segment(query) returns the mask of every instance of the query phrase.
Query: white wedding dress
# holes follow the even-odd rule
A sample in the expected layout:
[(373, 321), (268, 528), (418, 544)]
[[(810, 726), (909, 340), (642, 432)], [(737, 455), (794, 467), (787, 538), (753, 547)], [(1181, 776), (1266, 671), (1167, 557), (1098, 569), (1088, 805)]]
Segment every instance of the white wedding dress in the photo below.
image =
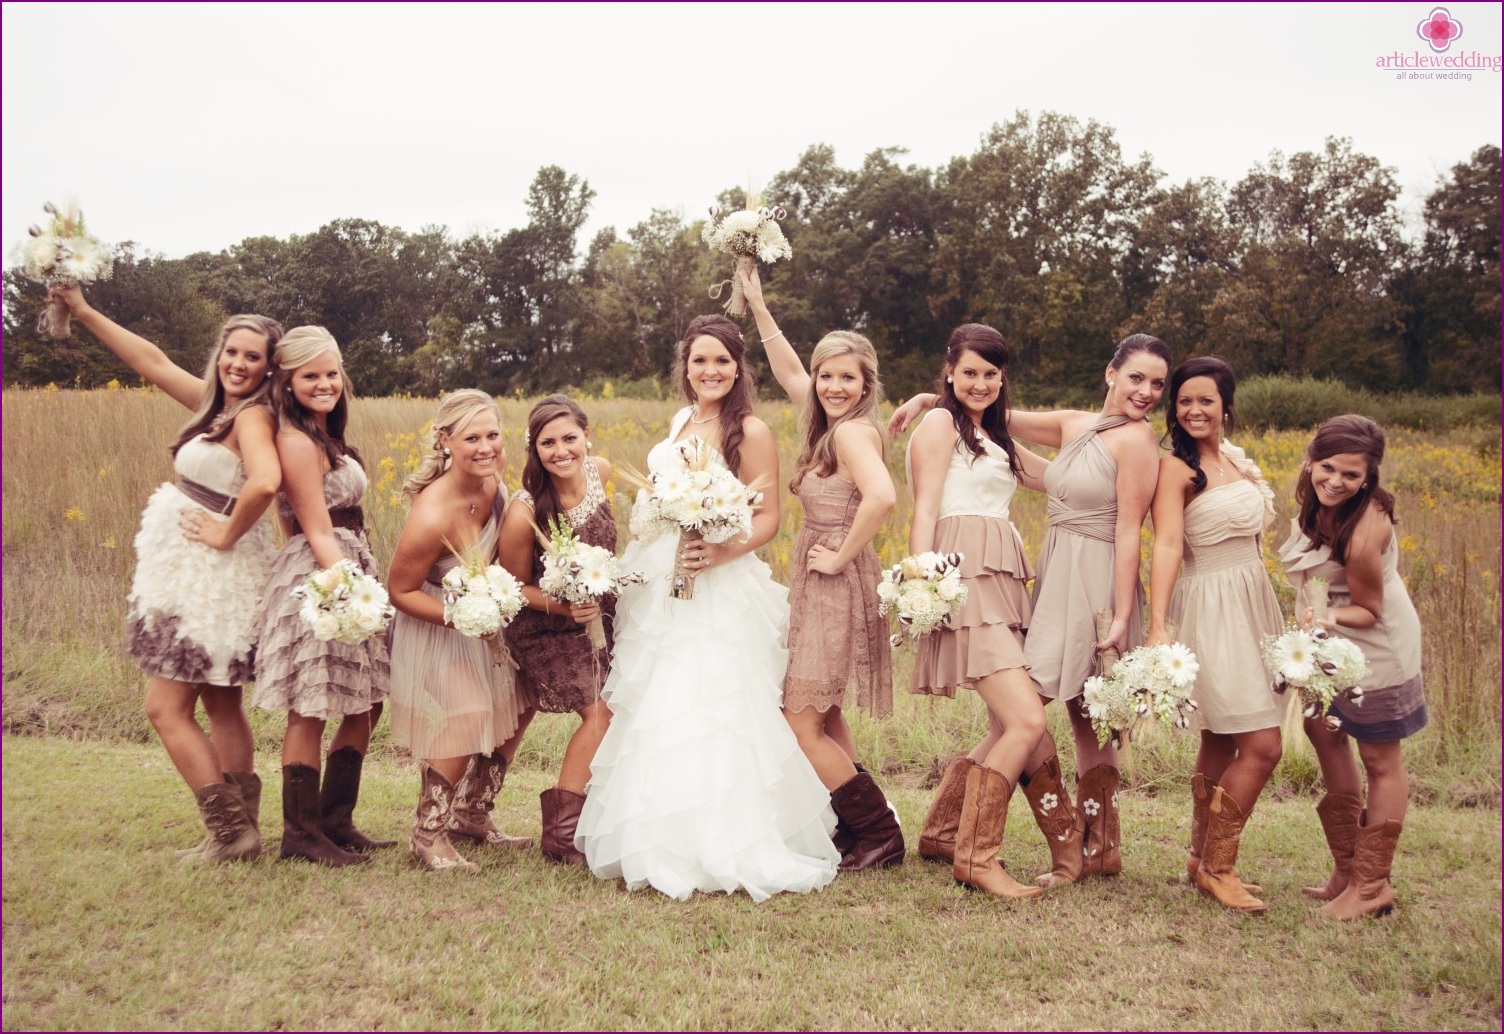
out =
[[(779, 711), (786, 663), (787, 592), (752, 553), (699, 575), (690, 601), (670, 598), (670, 578), (679, 538), (668, 533), (651, 539), (634, 539), (621, 558), (621, 570), (644, 572), (647, 583), (622, 589), (617, 605), (614, 659), (602, 693), (614, 716), (595, 758), (575, 841), (597, 878), (625, 878), (629, 890), (650, 886), (673, 898), (686, 901), (695, 890), (728, 893), (743, 889), (757, 902), (779, 892), (807, 892), (825, 886), (835, 876), (840, 858), (829, 837), (835, 821), (826, 792)], [(668, 438), (649, 451), (649, 470), (659, 472), (680, 463), (673, 440), (690, 414), (687, 408), (674, 417)]]

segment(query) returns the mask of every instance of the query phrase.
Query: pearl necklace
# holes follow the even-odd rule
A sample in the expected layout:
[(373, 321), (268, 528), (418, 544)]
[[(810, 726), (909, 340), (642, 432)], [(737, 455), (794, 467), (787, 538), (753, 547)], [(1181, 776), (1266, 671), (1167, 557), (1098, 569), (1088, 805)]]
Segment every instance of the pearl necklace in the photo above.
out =
[(718, 412), (705, 419), (696, 419), (698, 412), (698, 406), (692, 408), (692, 412), (689, 423), (697, 425), (702, 425), (707, 424), (718, 419), (719, 415)]

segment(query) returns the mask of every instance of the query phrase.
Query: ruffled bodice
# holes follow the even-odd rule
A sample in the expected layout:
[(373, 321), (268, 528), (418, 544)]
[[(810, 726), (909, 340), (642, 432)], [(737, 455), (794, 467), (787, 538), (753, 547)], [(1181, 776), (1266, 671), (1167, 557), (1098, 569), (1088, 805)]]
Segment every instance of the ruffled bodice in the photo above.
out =
[[(325, 505), (330, 510), (347, 509), (361, 505), (368, 485), (366, 471), (349, 455), (341, 457), (340, 463), (324, 475), (323, 482)], [(296, 515), (285, 493), (278, 493), (278, 511), (285, 519), (294, 520)]]

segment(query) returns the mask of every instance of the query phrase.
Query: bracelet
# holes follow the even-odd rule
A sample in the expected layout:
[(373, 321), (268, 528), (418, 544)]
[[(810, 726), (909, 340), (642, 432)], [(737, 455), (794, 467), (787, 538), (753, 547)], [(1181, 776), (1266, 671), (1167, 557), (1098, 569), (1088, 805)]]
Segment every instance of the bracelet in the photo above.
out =
[(782, 330), (778, 330), (774, 334), (760, 338), (761, 342), (765, 344), (769, 341), (785, 335)]

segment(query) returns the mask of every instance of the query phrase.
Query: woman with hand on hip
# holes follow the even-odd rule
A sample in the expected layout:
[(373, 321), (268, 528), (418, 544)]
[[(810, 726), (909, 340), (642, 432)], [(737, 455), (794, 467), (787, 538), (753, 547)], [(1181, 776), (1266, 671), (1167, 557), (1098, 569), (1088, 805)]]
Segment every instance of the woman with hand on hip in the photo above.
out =
[(490, 394), (465, 388), (443, 396), (436, 415), (430, 451), (402, 488), (411, 505), (393, 556), (387, 583), (396, 611), (391, 637), (392, 737), (422, 763), (420, 798), (409, 847), (414, 857), (430, 871), (477, 868), (456, 851), (455, 839), (488, 846), (526, 848), (533, 840), (508, 836), (497, 828), (489, 815), (531, 711), (517, 693), (511, 666), (494, 661), (489, 644), (446, 625), (442, 578), (466, 557), (488, 566), (494, 557), (507, 495), (500, 476), (505, 462), (498, 407)]
[[(1060, 449), (1044, 480), (1050, 524), (1039, 557), (1033, 597), (1034, 619), (1025, 646), (1026, 661), (1039, 694), (1046, 700), (1065, 699), (1077, 752), (1077, 800), (1073, 815), (1065, 793), (1054, 738), (1046, 729), (1020, 777), (1038, 823), (1052, 849), (1053, 871), (1037, 878), (1044, 887), (1070, 884), (1084, 874), (1115, 874), (1121, 871), (1117, 756), (1112, 746), (1101, 746), (1080, 701), (1086, 679), (1099, 666), (1098, 655), (1108, 647), (1124, 652), (1142, 643), (1143, 590), (1139, 578), (1140, 529), (1155, 491), (1159, 451), (1146, 417), (1162, 396), (1172, 354), (1162, 340), (1137, 333), (1120, 342), (1104, 372), (1105, 398), (1101, 412), (1009, 410), (1008, 433), (1019, 440)], [(916, 395), (890, 418), (890, 433), (900, 429), (934, 397)], [(1097, 611), (1111, 613), (1110, 630), (1099, 640), (1094, 622)]]
[[(539, 711), (576, 714), (581, 720), (567, 744), (557, 784), (541, 793), (542, 853), (553, 862), (584, 864), (584, 856), (574, 844), (594, 757), (612, 716), (601, 695), (601, 686), (610, 667), (616, 599), (609, 594), (586, 606), (557, 600), (538, 588), (546, 560), (535, 531), (547, 534), (557, 520), (566, 521), (579, 541), (615, 553), (617, 533), (614, 515), (604, 487), (612, 473), (608, 461), (590, 455), (589, 420), (582, 408), (566, 395), (550, 395), (536, 404), (529, 413), (523, 487), (510, 504), (501, 535), (501, 562), (523, 584), (526, 607), (505, 631), (507, 643), (519, 667), (518, 683)], [(606, 644), (600, 651), (593, 647), (586, 627), (599, 617)]]
[(1150, 582), (1151, 619), (1148, 646), (1178, 640), (1194, 652), (1200, 664), (1195, 693), (1200, 745), (1192, 778), (1193, 812), (1188, 874), (1196, 887), (1233, 911), (1262, 911), (1258, 887), (1242, 883), (1234, 868), (1243, 828), (1282, 754), (1280, 725), (1286, 704), (1262, 664), (1262, 638), (1280, 635), (1284, 624), (1259, 546), (1265, 524), (1273, 517), (1273, 492), (1243, 451), (1222, 438), (1234, 425), (1235, 374), (1227, 363), (1216, 357), (1192, 357), (1170, 374), (1166, 421), (1174, 455), (1162, 457), (1153, 505), (1154, 541)]
[[(135, 371), (194, 414), (171, 448), (178, 481), (160, 486), (147, 504), (135, 542), (137, 561), (130, 592), (126, 647), (148, 675), (145, 710), (178, 772), (193, 793), (208, 834), (198, 846), (182, 853), (185, 861), (213, 862), (257, 857), (260, 853), (259, 808), (262, 783), (254, 771), (254, 743), (242, 702), (242, 685), (253, 678), (256, 605), (275, 551), (268, 526), (261, 518), (281, 483), (266, 389), (282, 328), (276, 321), (260, 315), (236, 315), (227, 321), (201, 378), (177, 366), (153, 343), (119, 326), (89, 306), (78, 287), (52, 288), (49, 299), (65, 302), (74, 318)], [(200, 701), (210, 724), (207, 737), (194, 716)]]
[(872, 604), (872, 591), (883, 573), (872, 543), (895, 505), (896, 494), (886, 463), (886, 441), (874, 415), (882, 394), (875, 351), (867, 338), (850, 331), (831, 331), (814, 347), (809, 373), (766, 307), (757, 270), (737, 273), (776, 378), (801, 413), (803, 440), (790, 488), (799, 498), (805, 517), (791, 554), (789, 664), (783, 685), (783, 709), (801, 747), (829, 792), (838, 821), (836, 844), (843, 853), (841, 869), (849, 871), (900, 864), (906, 849), (898, 820), (870, 774), (856, 765), (856, 747), (841, 709), (849, 689), (875, 718), (892, 712), (891, 656), (886, 625)]
[[(1386, 445), (1383, 430), (1366, 416), (1346, 415), (1327, 420), (1313, 437), (1295, 490), (1299, 511), (1280, 553), (1298, 601), (1308, 580), (1319, 576), (1329, 581), (1330, 609), (1320, 625), (1360, 646), (1372, 674), (1362, 684), (1361, 706), (1340, 695), (1329, 708), (1338, 728), (1334, 730), (1322, 716), (1305, 720), (1305, 731), (1317, 753), (1327, 791), (1317, 808), (1335, 865), (1325, 887), (1304, 888), (1305, 895), (1325, 901), (1320, 914), (1344, 920), (1392, 912), (1396, 900), (1388, 878), (1408, 804), (1408, 782), (1401, 743), (1428, 723), (1421, 667), (1420, 621), (1399, 571), (1393, 495), (1380, 485), (1380, 468)], [(1368, 787), (1366, 804), (1350, 743), (1355, 739)], [(1302, 626), (1309, 627), (1316, 618), (1303, 602), (1297, 606)]]
[(980, 743), (949, 766), (926, 817), (920, 852), (926, 857), (951, 861), (954, 879), (996, 897), (1018, 899), (1039, 896), (1042, 888), (1017, 882), (997, 856), (1003, 840), (1009, 800), (1028, 759), (1045, 731), (1045, 712), (1028, 674), (1024, 633), (1031, 626), (1027, 581), (1032, 574), (1018, 533), (1009, 520), (1009, 505), (1018, 483), (1040, 488), (1048, 464), (1014, 445), (1004, 420), (1009, 407), (1007, 373), (1010, 356), (1001, 334), (981, 323), (957, 327), (949, 337), (936, 409), (924, 417), (908, 443), (908, 468), (915, 503), (908, 552), (959, 552), (967, 601), (948, 623), (920, 638), (911, 692), (953, 697), (957, 686), (973, 688), (988, 709), (989, 731)]
[[(317, 639), (301, 615), (301, 600), (291, 592), (316, 572), (349, 558), (365, 575), (378, 576), (365, 534), (363, 501), (368, 481), (358, 452), (344, 441), (350, 393), (337, 343), (325, 328), (304, 325), (288, 332), (281, 341), (271, 390), (283, 482), (278, 511), (288, 539), (272, 567), (262, 608), (254, 706), (288, 712), (283, 748), (283, 858), (300, 858), (338, 867), (370, 861), (365, 852), (396, 843), (368, 838), (353, 826), (365, 752), (390, 684), (387, 638), (379, 633), (357, 645)], [(333, 718), (341, 723), (332, 741), (321, 790), (320, 764), (324, 726)]]

